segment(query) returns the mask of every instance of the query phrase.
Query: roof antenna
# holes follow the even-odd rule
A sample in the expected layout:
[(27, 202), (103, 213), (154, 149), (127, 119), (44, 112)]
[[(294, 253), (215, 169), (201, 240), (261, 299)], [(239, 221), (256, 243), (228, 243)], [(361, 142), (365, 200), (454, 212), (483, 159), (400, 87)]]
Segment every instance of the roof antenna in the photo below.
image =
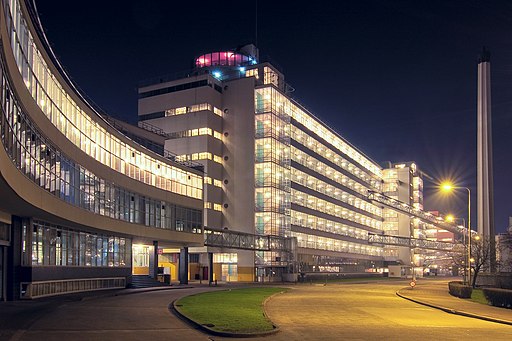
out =
[(255, 0), (255, 46), (258, 47), (258, 0)]

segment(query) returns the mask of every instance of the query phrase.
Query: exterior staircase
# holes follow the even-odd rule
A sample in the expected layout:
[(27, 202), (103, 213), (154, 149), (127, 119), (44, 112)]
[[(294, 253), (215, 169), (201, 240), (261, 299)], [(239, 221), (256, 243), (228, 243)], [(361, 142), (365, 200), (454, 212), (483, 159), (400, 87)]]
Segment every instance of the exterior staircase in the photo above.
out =
[(133, 275), (132, 277), (132, 281), (128, 288), (145, 288), (156, 287), (169, 286), (169, 285), (158, 281), (146, 275)]

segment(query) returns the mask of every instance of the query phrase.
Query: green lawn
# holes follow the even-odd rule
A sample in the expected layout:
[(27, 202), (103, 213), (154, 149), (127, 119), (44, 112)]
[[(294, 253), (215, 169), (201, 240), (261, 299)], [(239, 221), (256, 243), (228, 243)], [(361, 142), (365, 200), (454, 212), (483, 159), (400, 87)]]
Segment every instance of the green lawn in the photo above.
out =
[(488, 302), (484, 295), (482, 290), (480, 289), (473, 289), (471, 297), (471, 300), (475, 302), (483, 304), (488, 305)]
[(273, 324), (263, 315), (263, 301), (268, 297), (276, 293), (288, 290), (283, 288), (269, 288), (257, 288), (235, 289), (223, 291), (209, 292), (185, 297), (176, 302), (177, 309), (183, 314), (195, 321), (217, 331), (227, 332), (246, 333), (269, 331), (273, 329)]

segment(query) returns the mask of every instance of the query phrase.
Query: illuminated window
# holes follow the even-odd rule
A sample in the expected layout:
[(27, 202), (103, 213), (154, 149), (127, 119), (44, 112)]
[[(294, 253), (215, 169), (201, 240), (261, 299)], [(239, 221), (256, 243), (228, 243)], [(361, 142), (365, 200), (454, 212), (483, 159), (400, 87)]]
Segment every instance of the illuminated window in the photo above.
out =
[(257, 80), (258, 78), (259, 80), (258, 69), (249, 69), (251, 70), (246, 70), (245, 75), (246, 77), (250, 77), (254, 76)]
[[(196, 198), (202, 198), (202, 181), (200, 175), (155, 159), (143, 150), (126, 143), (109, 131), (101, 123), (100, 119), (94, 119), (80, 107), (64, 89), (48, 66), (41, 52), (37, 47), (31, 33), (16, 1), (12, 1), (8, 7), (11, 17), (17, 20), (11, 20), (10, 34), (12, 50), (21, 52), (15, 56), (19, 70), (23, 77), (28, 91), (36, 103), (52, 124), (70, 141), (87, 154), (99, 162), (138, 181), (179, 194)], [(148, 168), (147, 164), (160, 166)], [(169, 180), (173, 185), (167, 186)]]
[(237, 263), (237, 253), (214, 253), (213, 256), (213, 262), (216, 263)]

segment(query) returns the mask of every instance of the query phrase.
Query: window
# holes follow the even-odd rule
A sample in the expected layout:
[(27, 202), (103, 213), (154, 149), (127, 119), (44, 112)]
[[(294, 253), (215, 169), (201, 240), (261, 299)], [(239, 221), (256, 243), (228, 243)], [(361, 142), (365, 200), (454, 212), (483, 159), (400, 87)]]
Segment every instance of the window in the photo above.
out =
[[(123, 267), (129, 267), (131, 263), (131, 240), (125, 238), (95, 234), (78, 231), (36, 220), (33, 223), (32, 245), (30, 263), (26, 264), (28, 260), (24, 258), (24, 265), (41, 266), (78, 266), (93, 267), (100, 266)], [(28, 240), (24, 239), (22, 243), (26, 244)], [(22, 238), (27, 238), (26, 233)]]
[[(162, 184), (168, 180), (179, 183), (179, 186), (172, 187), (177, 194), (198, 198), (202, 198), (202, 185), (195, 180), (202, 177), (194, 173), (154, 159), (143, 151), (123, 142), (114, 134), (109, 131), (98, 121), (92, 119), (86, 111), (77, 104), (58, 82), (36, 45), (25, 20), (21, 13), (18, 1), (13, 0), (7, 8), (11, 17), (9, 29), (11, 48), (20, 53), (16, 53), (16, 61), (19, 71), (23, 75), (27, 89), (32, 96), (35, 102), (53, 125), (63, 133), (69, 141), (99, 162), (138, 181), (164, 189)], [(161, 166), (158, 173), (151, 169), (144, 169), (139, 161), (147, 159)], [(30, 169), (30, 174), (35, 178), (39, 177), (36, 167), (28, 161), (27, 165)], [(122, 160), (129, 167), (111, 167), (117, 164), (116, 159)], [(173, 177), (172, 173), (183, 173), (188, 176), (180, 177)], [(203, 81), (198, 81), (196, 86), (201, 86)], [(151, 173), (150, 177), (145, 176), (145, 172)], [(153, 181), (154, 177), (160, 181)], [(208, 82), (204, 80), (204, 86)], [(68, 189), (66, 184), (64, 190)]]

